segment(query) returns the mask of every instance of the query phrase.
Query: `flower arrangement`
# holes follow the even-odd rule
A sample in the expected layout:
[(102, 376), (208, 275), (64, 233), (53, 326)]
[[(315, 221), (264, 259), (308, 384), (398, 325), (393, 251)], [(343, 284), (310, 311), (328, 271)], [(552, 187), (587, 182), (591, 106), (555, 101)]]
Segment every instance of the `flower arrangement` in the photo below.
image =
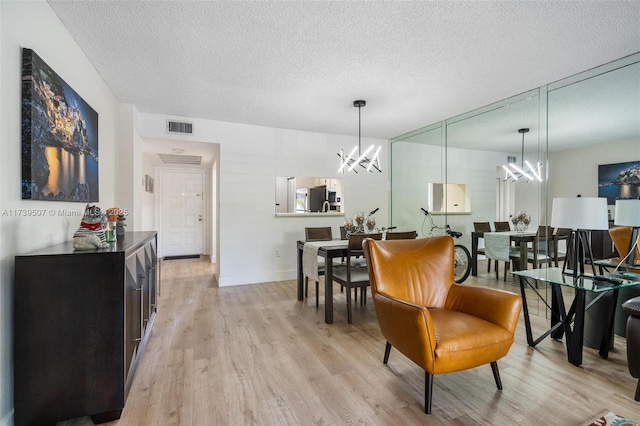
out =
[(522, 233), (526, 231), (530, 222), (531, 222), (531, 216), (527, 215), (525, 211), (519, 211), (516, 215), (511, 217), (512, 222), (516, 231)]
[(521, 223), (525, 225), (529, 225), (531, 221), (531, 217), (525, 213), (527, 212), (525, 211), (520, 211), (514, 216), (512, 216), (511, 220), (514, 225), (519, 225), (517, 224)]

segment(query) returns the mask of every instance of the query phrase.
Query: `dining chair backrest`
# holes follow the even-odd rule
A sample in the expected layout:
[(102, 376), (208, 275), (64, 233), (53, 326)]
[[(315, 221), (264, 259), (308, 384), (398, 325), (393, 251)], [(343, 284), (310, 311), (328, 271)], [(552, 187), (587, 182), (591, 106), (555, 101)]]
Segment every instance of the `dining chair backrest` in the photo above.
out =
[(490, 222), (474, 222), (474, 231), (479, 232), (491, 232), (491, 229)]
[(556, 240), (568, 239), (572, 233), (572, 229), (568, 228), (558, 228), (555, 234)]
[(332, 234), (332, 227), (305, 227), (305, 241), (330, 241), (333, 239)]
[(407, 231), (405, 232), (387, 232), (385, 238), (387, 240), (408, 239), (414, 239), (418, 236), (416, 231)]
[(496, 232), (503, 232), (512, 230), (510, 228), (509, 222), (505, 221), (504, 222), (500, 222), (496, 221), (495, 223), (494, 221), (494, 227)]
[(362, 242), (366, 238), (370, 238), (376, 240), (382, 240), (382, 233), (367, 234), (363, 233), (354, 233), (349, 236), (348, 251), (352, 253), (355, 252), (363, 252)]
[[(566, 246), (570, 245), (568, 241), (572, 233), (572, 229), (568, 228), (558, 228), (554, 235), (554, 240), (553, 244), (555, 265), (557, 268), (559, 260), (564, 260), (566, 261), (569, 250)], [(565, 240), (565, 251), (563, 252), (559, 250), (559, 242)]]
[(538, 228), (537, 234), (537, 238), (540, 240), (547, 240), (551, 238), (553, 236), (554, 228), (549, 226), (541, 225)]
[(344, 226), (340, 226), (340, 236), (341, 240), (346, 240), (348, 239), (347, 234), (346, 228)]

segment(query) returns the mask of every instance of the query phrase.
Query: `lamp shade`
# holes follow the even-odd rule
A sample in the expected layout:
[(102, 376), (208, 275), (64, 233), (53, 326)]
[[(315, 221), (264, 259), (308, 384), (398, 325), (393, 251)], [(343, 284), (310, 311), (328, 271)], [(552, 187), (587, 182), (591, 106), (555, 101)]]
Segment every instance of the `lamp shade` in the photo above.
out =
[(617, 200), (615, 206), (615, 210), (614, 225), (640, 227), (640, 199), (630, 199), (628, 200)]
[(572, 198), (554, 198), (552, 206), (551, 226), (557, 228), (566, 228), (580, 230), (605, 230), (609, 229), (608, 218), (607, 202), (606, 198), (594, 197), (574, 197)]

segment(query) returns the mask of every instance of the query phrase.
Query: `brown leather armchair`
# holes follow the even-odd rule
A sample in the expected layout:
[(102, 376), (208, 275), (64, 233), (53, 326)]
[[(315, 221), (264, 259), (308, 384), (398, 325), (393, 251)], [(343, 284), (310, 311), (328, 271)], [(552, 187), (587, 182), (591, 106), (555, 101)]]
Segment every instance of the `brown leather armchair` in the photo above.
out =
[[(629, 249), (629, 244), (632, 234), (632, 227), (626, 227), (622, 226), (620, 227), (614, 227), (609, 229), (608, 232), (616, 249), (621, 259), (627, 256)], [(640, 259), (640, 241), (636, 246), (636, 259)], [(629, 269), (630, 272), (640, 273), (640, 269)]]
[(390, 351), (392, 346), (425, 370), (425, 413), (431, 414), (431, 398), (434, 375), (459, 371), (490, 363), (498, 390), (503, 390), (496, 361), (507, 354), (513, 342), (522, 303), (521, 296), (509, 292), (486, 288), (454, 284), (454, 240), (448, 236), (430, 238), (411, 240), (377, 241), (367, 240), (363, 243), (377, 317), (383, 335), (387, 341), (383, 363), (387, 364)]
[[(640, 297), (636, 297), (625, 302), (622, 306), (625, 312), (629, 315), (626, 327), (627, 353), (628, 367), (631, 375), (635, 378), (640, 379)], [(638, 380), (635, 395), (635, 400), (640, 402), (640, 380)]]

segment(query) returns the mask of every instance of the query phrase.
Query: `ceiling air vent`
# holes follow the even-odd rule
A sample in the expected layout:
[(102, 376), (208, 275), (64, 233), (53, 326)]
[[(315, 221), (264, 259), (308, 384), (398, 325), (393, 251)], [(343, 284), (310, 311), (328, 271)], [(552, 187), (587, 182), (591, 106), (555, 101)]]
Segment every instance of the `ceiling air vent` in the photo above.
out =
[(180, 165), (201, 165), (202, 160), (202, 156), (186, 155), (164, 154), (158, 154), (163, 163), (167, 164)]
[(167, 133), (191, 134), (193, 134), (193, 123), (187, 122), (182, 122), (167, 120)]

